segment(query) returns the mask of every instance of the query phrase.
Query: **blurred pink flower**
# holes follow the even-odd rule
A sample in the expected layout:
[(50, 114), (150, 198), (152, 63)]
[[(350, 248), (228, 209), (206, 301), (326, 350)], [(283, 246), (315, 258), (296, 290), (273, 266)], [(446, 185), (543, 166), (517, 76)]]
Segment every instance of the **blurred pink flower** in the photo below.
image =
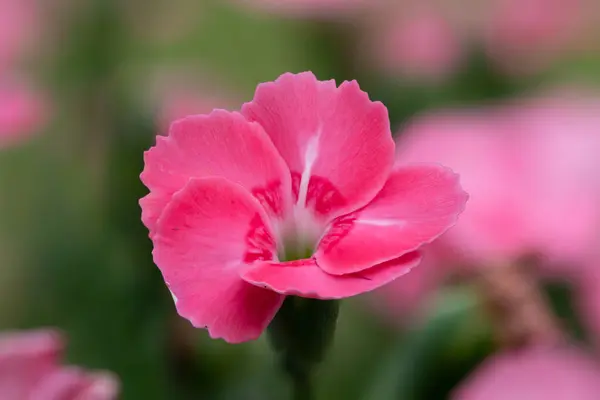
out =
[(32, 41), (36, 35), (39, 24), (38, 7), (35, 0), (0, 0), (0, 69), (4, 69), (7, 65), (11, 65), (17, 60), (21, 58), (32, 43)]
[(526, 197), (535, 204), (529, 204), (532, 232), (536, 247), (546, 256), (560, 262), (569, 262), (583, 265), (589, 257), (595, 255), (600, 232), (600, 160), (597, 156), (600, 149), (600, 99), (590, 97), (562, 96), (542, 98), (532, 102), (515, 105), (508, 113), (512, 121), (510, 128), (518, 137), (516, 144), (523, 159), (523, 169), (528, 172), (524, 189), (533, 194)]
[[(455, 226), (424, 251), (427, 263), (408, 279), (399, 280), (377, 292), (378, 299), (394, 312), (412, 311), (449, 275), (474, 272), (478, 268), (487, 268), (515, 263), (530, 255), (538, 255), (537, 272), (542, 277), (577, 282), (586, 281), (589, 259), (596, 259), (600, 225), (600, 155), (600, 101), (589, 96), (583, 97), (562, 93), (493, 107), (467, 110), (448, 110), (418, 117), (404, 128), (397, 144), (398, 159), (404, 162), (437, 162), (448, 166), (460, 175), (461, 183), (470, 196), (469, 205)], [(588, 302), (588, 308), (600, 306)], [(589, 292), (597, 290), (595, 285)]]
[(15, 82), (8, 82), (4, 84), (0, 83), (0, 148), (4, 147), (24, 139), (39, 130), (46, 120), (47, 115), (46, 104), (41, 96), (24, 85), (19, 84)]
[(422, 307), (427, 304), (427, 301), (432, 292), (440, 286), (445, 277), (446, 271), (440, 267), (440, 263), (435, 252), (423, 250), (423, 259), (417, 268), (412, 269), (410, 273), (373, 292), (372, 301), (372, 306), (379, 312), (383, 312), (385, 319), (396, 325), (396, 322), (400, 323), (407, 322), (405, 318), (395, 318), (400, 315), (404, 317), (421, 310)]
[(538, 348), (501, 353), (488, 359), (457, 389), (451, 398), (457, 400), (563, 400), (567, 399), (588, 400), (596, 400), (600, 394), (600, 367), (596, 361), (578, 349), (572, 348), (558, 348), (554, 349)]
[(155, 120), (159, 134), (166, 134), (173, 121), (192, 115), (208, 114), (215, 109), (228, 109), (233, 104), (239, 104), (236, 93), (229, 89), (227, 83), (214, 74), (194, 68), (188, 65), (182, 65), (176, 68), (170, 67), (159, 67), (154, 71), (145, 74), (149, 77), (142, 82), (143, 87), (139, 92), (141, 96), (139, 101), (155, 111)]
[[(403, 18), (398, 17), (385, 23), (387, 27), (382, 30), (382, 37), (378, 40), (379, 44), (372, 44), (379, 53), (378, 57), (387, 71), (391, 74), (399, 74), (409, 78), (427, 79), (436, 81), (447, 76), (456, 70), (462, 55), (462, 46), (458, 32), (449, 20), (436, 9), (423, 8), (409, 14)], [(401, 15), (406, 12), (403, 8)]]
[(35, 331), (7, 332), (0, 334), (0, 398), (8, 400), (60, 400), (83, 399), (106, 400), (116, 399), (119, 387), (116, 378), (107, 373), (90, 373), (75, 367), (65, 367), (60, 365), (60, 360), (64, 345), (63, 340), (59, 333), (53, 330), (37, 330)]
[(594, 247), (600, 224), (600, 211), (597, 206), (600, 196), (600, 161), (596, 156), (600, 150), (600, 135), (597, 130), (600, 119), (600, 103), (588, 100), (541, 99), (533, 101), (524, 101), (508, 106), (479, 110), (452, 112), (422, 117), (408, 126), (399, 142), (398, 155), (406, 161), (419, 160), (444, 163), (459, 173), (465, 189), (471, 194), (470, 206), (457, 225), (441, 241), (469, 260), (477, 262), (512, 261), (531, 252), (540, 253), (560, 263), (577, 262), (586, 259)]
[(17, 71), (21, 61), (27, 54), (39, 29), (39, 4), (34, 0), (0, 0), (0, 148), (21, 140), (38, 130), (46, 118), (46, 106), (41, 96), (22, 83), (17, 77)]
[(398, 143), (398, 157), (408, 162), (418, 160), (444, 163), (460, 174), (462, 183), (471, 196), (470, 205), (455, 228), (441, 239), (450, 247), (458, 249), (459, 253), (471, 261), (493, 260), (497, 258), (513, 258), (528, 250), (529, 226), (527, 219), (527, 211), (521, 207), (522, 193), (521, 174), (511, 151), (509, 134), (504, 125), (505, 121), (492, 113), (474, 110), (442, 113), (435, 115), (421, 117), (407, 126)]
[(486, 45), (491, 56), (503, 67), (516, 72), (528, 72), (524, 69), (536, 69), (549, 61), (549, 57), (553, 57), (565, 50), (568, 46), (573, 45), (580, 32), (582, 26), (584, 13), (583, 1), (579, 0), (494, 0), (490, 2), (484, 30)]
[(196, 115), (173, 122), (168, 137), (158, 137), (156, 145), (145, 154), (145, 168), (141, 178), (151, 192), (140, 201), (143, 220), (154, 243), (154, 259), (172, 293), (179, 313), (197, 327), (207, 327), (212, 337), (219, 337), (231, 342), (240, 342), (257, 338), (271, 321), (286, 295), (328, 299), (344, 298), (375, 289), (406, 273), (420, 261), (419, 247), (433, 240), (454, 224), (466, 201), (455, 174), (442, 166), (421, 164), (394, 167), (394, 147), (386, 108), (380, 102), (371, 102), (355, 81), (336, 86), (334, 81), (318, 81), (312, 73), (288, 74), (274, 81), (258, 85), (253, 102), (245, 103), (240, 114), (217, 110), (206, 116)]
[(205, 95), (187, 90), (181, 90), (177, 91), (172, 91), (162, 96), (163, 102), (158, 111), (157, 122), (160, 134), (168, 132), (171, 122), (191, 115), (202, 114), (208, 114), (213, 110), (219, 108), (224, 108), (229, 104), (227, 100), (211, 95)]

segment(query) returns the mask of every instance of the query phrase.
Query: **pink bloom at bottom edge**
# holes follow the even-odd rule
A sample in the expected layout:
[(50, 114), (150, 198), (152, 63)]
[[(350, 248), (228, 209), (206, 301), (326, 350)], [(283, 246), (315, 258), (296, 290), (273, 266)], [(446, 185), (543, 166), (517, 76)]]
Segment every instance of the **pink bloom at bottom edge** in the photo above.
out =
[(191, 321), (194, 326), (207, 328), (212, 337), (238, 342), (257, 339), (272, 319), (287, 295), (324, 299), (340, 299), (373, 290), (406, 273), (420, 262), (419, 247), (435, 239), (455, 223), (467, 200), (455, 174), (446, 168), (435, 164), (394, 165), (394, 147), (386, 108), (380, 102), (372, 102), (355, 82), (318, 81), (312, 73), (287, 74), (276, 80), (258, 85), (253, 101), (243, 105), (241, 113), (216, 110), (205, 116), (192, 116), (173, 122), (168, 137), (157, 137), (157, 144), (145, 154), (145, 169), (140, 177), (151, 192), (140, 201), (143, 221), (149, 229), (154, 246), (154, 259), (173, 295), (179, 314)]
[(596, 400), (600, 394), (600, 367), (597, 362), (582, 351), (575, 348), (539, 348), (501, 353), (490, 358), (477, 368), (457, 390), (451, 398), (457, 400), (564, 400), (568, 399), (587, 400)]
[(51, 329), (5, 332), (0, 335), (0, 398), (8, 400), (70, 400), (74, 399), (99, 400), (109, 400), (116, 399), (119, 389), (118, 380), (112, 374), (105, 372), (88, 372), (76, 367), (66, 366), (61, 366), (60, 361), (64, 346), (64, 341), (60, 333)]

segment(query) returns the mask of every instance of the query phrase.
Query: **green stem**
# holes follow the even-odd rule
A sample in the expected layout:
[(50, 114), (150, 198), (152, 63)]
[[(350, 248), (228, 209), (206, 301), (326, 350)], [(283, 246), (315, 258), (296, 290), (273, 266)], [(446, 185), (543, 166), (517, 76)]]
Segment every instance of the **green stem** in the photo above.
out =
[(339, 308), (339, 301), (326, 301), (289, 296), (270, 325), (268, 332), (271, 345), (278, 355), (282, 368), (292, 381), (293, 400), (314, 400), (314, 393), (311, 378), (313, 368), (324, 358), (325, 354), (333, 339)]
[[(309, 367), (307, 368), (295, 368), (291, 365), (288, 364), (286, 368), (285, 368), (292, 382), (292, 396), (293, 400), (310, 400), (314, 399), (314, 395), (311, 382)], [(285, 361), (289, 363), (294, 361), (289, 359)]]
[(293, 396), (293, 400), (313, 400), (314, 398), (313, 393), (310, 382), (310, 379), (301, 377), (294, 377)]

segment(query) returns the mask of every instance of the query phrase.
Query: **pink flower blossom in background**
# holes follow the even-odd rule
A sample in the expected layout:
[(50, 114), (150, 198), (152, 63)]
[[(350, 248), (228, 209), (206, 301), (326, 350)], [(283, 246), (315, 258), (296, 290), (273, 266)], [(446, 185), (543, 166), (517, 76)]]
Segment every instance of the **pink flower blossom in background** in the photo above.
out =
[(530, 205), (532, 234), (536, 241), (536, 246), (548, 257), (559, 262), (583, 264), (591, 257), (597, 255), (597, 246), (600, 235), (600, 161), (597, 156), (600, 149), (600, 99), (587, 96), (566, 95), (544, 98), (522, 104), (516, 104), (508, 113), (512, 121), (510, 127), (519, 137), (516, 145), (524, 161), (524, 170), (530, 172), (525, 186), (537, 196), (529, 198), (535, 202)]
[[(474, 272), (477, 268), (487, 268), (515, 263), (530, 255), (539, 255), (537, 270), (541, 277), (564, 280), (577, 284), (585, 282), (591, 299), (597, 290), (600, 279), (592, 280), (587, 277), (590, 260), (597, 260), (600, 230), (600, 160), (597, 156), (600, 152), (600, 102), (592, 97), (553, 93), (552, 95), (485, 108), (466, 110), (451, 110), (423, 115), (405, 126), (397, 143), (398, 159), (404, 162), (424, 161), (443, 163), (461, 175), (461, 184), (470, 195), (469, 205), (456, 226), (425, 250), (426, 267), (433, 271), (426, 275), (421, 269), (422, 279), (413, 274), (410, 279), (400, 280), (376, 292), (377, 298), (394, 312), (406, 312), (418, 307), (449, 275)], [(600, 309), (600, 305), (587, 300), (586, 307)]]
[(208, 114), (213, 110), (219, 108), (224, 108), (229, 102), (226, 100), (212, 95), (199, 93), (194, 91), (186, 90), (181, 90), (170, 92), (164, 95), (163, 101), (158, 111), (157, 122), (161, 134), (167, 132), (172, 121), (183, 118), (190, 115), (199, 114)]
[(536, 69), (545, 64), (552, 58), (575, 44), (580, 35), (584, 19), (584, 1), (580, 0), (494, 0), (490, 2), (483, 33), (485, 44), (490, 55), (503, 67), (516, 72), (522, 71), (527, 73), (527, 69)]
[(101, 372), (88, 372), (77, 367), (65, 366), (60, 365), (60, 360), (64, 347), (64, 341), (60, 334), (53, 330), (25, 331), (5, 332), (0, 335), (0, 398), (8, 400), (71, 400), (75, 399), (98, 400), (111, 400), (117, 398), (119, 387), (118, 381), (112, 374)]
[(411, 316), (421, 311), (423, 307), (427, 305), (427, 301), (432, 293), (441, 285), (446, 277), (447, 272), (444, 268), (440, 268), (440, 263), (435, 252), (424, 250), (422, 262), (408, 274), (373, 292), (371, 304), (377, 312), (383, 312), (385, 319), (396, 325), (407, 322), (406, 318), (396, 318), (399, 316)]
[(510, 146), (511, 132), (505, 129), (502, 118), (484, 110), (473, 110), (439, 113), (419, 118), (411, 123), (405, 128), (397, 146), (399, 159), (410, 161), (419, 159), (451, 165), (461, 176), (461, 182), (470, 194), (472, 203), (453, 231), (444, 237), (445, 245), (457, 249), (460, 255), (472, 262), (486, 262), (501, 258), (515, 258), (530, 249), (527, 218), (528, 210), (523, 208), (522, 172), (514, 161)]
[(450, 20), (434, 8), (425, 8), (410, 12), (406, 16), (406, 10), (402, 7), (397, 18), (385, 21), (381, 36), (376, 43), (369, 44), (380, 54), (377, 55), (384, 69), (390, 74), (401, 75), (408, 78), (431, 80), (436, 81), (448, 76), (455, 71), (460, 62), (462, 55), (462, 45), (458, 31), (452, 24)]
[(206, 116), (196, 115), (173, 122), (168, 137), (158, 137), (156, 145), (145, 154), (145, 168), (141, 178), (151, 192), (141, 200), (142, 218), (154, 243), (154, 259), (172, 293), (179, 313), (197, 327), (207, 327), (212, 337), (239, 342), (257, 338), (275, 315), (286, 295), (328, 299), (345, 298), (375, 289), (406, 273), (420, 262), (419, 247), (433, 240), (454, 224), (466, 201), (456, 175), (442, 166), (429, 164), (394, 165), (394, 147), (386, 108), (380, 102), (371, 102), (356, 82), (345, 82), (337, 88), (334, 81), (318, 81), (312, 73), (288, 74), (274, 81), (258, 85), (253, 101), (243, 105), (241, 113), (217, 110)]
[(10, 145), (25, 139), (40, 129), (45, 122), (47, 117), (46, 105), (42, 97), (37, 93), (26, 86), (13, 82), (0, 83), (0, 148)]
[(30, 49), (39, 28), (39, 6), (35, 0), (0, 0), (0, 148), (19, 141), (38, 131), (47, 118), (47, 107), (41, 95), (16, 77), (21, 75), (17, 72), (20, 63)]
[(7, 65), (11, 65), (17, 60), (21, 58), (29, 47), (37, 33), (39, 25), (39, 10), (35, 0), (0, 0), (0, 70), (3, 70)]
[(155, 120), (159, 134), (167, 134), (170, 126), (173, 121), (192, 115), (201, 114), (208, 114), (215, 109), (227, 109), (233, 104), (240, 104), (234, 100), (237, 96), (220, 77), (205, 71), (201, 71), (188, 65), (177, 68), (170, 68), (160, 67), (150, 73), (143, 73), (146, 77), (140, 84), (144, 87), (139, 92), (141, 96), (140, 101), (153, 110), (155, 115)]
[(442, 241), (451, 248), (475, 262), (511, 261), (530, 252), (540, 253), (560, 263), (579, 262), (586, 259), (595, 246), (600, 224), (600, 210), (597, 206), (600, 196), (600, 162), (596, 156), (600, 148), (600, 135), (597, 129), (600, 118), (600, 102), (587, 99), (569, 100), (543, 98), (487, 109), (452, 112), (422, 117), (406, 127), (399, 143), (398, 155), (406, 161), (421, 160), (444, 163), (459, 173), (465, 188), (471, 195), (471, 204), (459, 223)]
[(487, 360), (472, 373), (459, 387), (452, 396), (452, 400), (564, 400), (568, 399), (587, 400), (596, 400), (600, 394), (600, 367), (596, 361), (580, 350), (573, 348), (558, 348), (554, 349), (538, 348), (501, 353), (493, 356)]

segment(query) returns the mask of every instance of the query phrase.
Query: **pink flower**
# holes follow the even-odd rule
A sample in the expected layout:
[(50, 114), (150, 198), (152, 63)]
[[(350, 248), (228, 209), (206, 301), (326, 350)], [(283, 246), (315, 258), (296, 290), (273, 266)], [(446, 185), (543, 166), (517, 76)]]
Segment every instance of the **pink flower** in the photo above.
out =
[(388, 27), (383, 30), (383, 36), (376, 47), (380, 53), (379, 57), (385, 69), (392, 73), (401, 74), (410, 78), (437, 79), (445, 77), (455, 70), (461, 58), (462, 46), (458, 33), (449, 20), (436, 10), (422, 9), (408, 16), (404, 20), (397, 18), (387, 23)]
[(421, 117), (407, 126), (398, 143), (398, 158), (409, 162), (419, 159), (431, 162), (439, 162), (449, 165), (461, 174), (461, 183), (470, 194), (472, 203), (455, 228), (444, 237), (447, 246), (458, 249), (459, 254), (472, 261), (488, 261), (503, 257), (512, 258), (520, 255), (530, 246), (527, 242), (529, 228), (526, 211), (522, 206), (522, 195), (519, 168), (513, 161), (504, 120), (485, 110), (477, 111), (473, 110), (442, 113), (435, 115)]
[(118, 388), (117, 379), (107, 373), (90, 373), (75, 367), (64, 367), (59, 364), (64, 345), (60, 334), (52, 330), (35, 330), (37, 331), (11, 332), (0, 334), (0, 398), (9, 400), (59, 400), (84, 399), (105, 400), (116, 399)]
[(312, 73), (288, 74), (275, 81), (258, 85), (253, 102), (243, 104), (241, 113), (217, 110), (206, 116), (191, 116), (173, 123), (168, 137), (158, 137), (156, 145), (145, 154), (145, 168), (141, 178), (151, 193), (140, 201), (143, 221), (149, 229), (154, 245), (154, 259), (172, 293), (179, 313), (197, 327), (207, 327), (212, 337), (219, 337), (231, 342), (241, 342), (257, 338), (275, 315), (286, 295), (328, 299), (345, 298), (375, 289), (406, 273), (421, 260), (417, 251), (420, 246), (433, 240), (454, 224), (467, 199), (455, 174), (442, 166), (419, 164), (394, 167), (394, 148), (386, 108), (380, 103), (371, 101), (353, 80), (336, 87), (334, 81), (319, 82)]
[(525, 68), (537, 68), (539, 64), (547, 63), (549, 57), (561, 52), (571, 45), (580, 35), (580, 29), (584, 21), (584, 11), (583, 2), (579, 0), (496, 0), (491, 3), (484, 34), (489, 53), (502, 65), (513, 70), (519, 70)]
[(433, 291), (440, 286), (443, 280), (447, 275), (447, 271), (440, 267), (441, 260), (438, 260), (437, 254), (432, 251), (423, 250), (423, 259), (418, 268), (414, 268), (411, 272), (374, 292), (372, 304), (376, 311), (383, 311), (379, 313), (396, 326), (407, 322), (406, 317), (415, 315), (427, 305), (427, 301)]
[(452, 397), (453, 400), (560, 400), (566, 399), (589, 400), (596, 400), (600, 392), (600, 367), (595, 361), (579, 350), (572, 348), (544, 349), (540, 348), (520, 351), (501, 353), (485, 361), (459, 388)]
[(454, 227), (424, 251), (425, 263), (414, 276), (394, 282), (376, 293), (377, 299), (394, 312), (410, 311), (418, 306), (450, 275), (470, 274), (481, 268), (500, 267), (519, 262), (525, 257), (537, 254), (537, 272), (541, 277), (585, 284), (587, 296), (583, 300), (592, 324), (599, 326), (594, 320), (595, 309), (600, 310), (600, 302), (594, 303), (598, 280), (587, 278), (589, 260), (597, 260), (597, 245), (600, 232), (600, 169), (600, 137), (597, 128), (600, 124), (600, 102), (589, 96), (582, 97), (567, 93), (550, 95), (487, 108), (443, 111), (418, 117), (404, 128), (397, 144), (398, 159), (407, 162), (421, 161), (443, 163), (461, 175), (461, 184), (470, 195), (469, 206)]
[(527, 172), (525, 187), (532, 195), (525, 197), (524, 201), (529, 200), (528, 209), (534, 244), (544, 255), (559, 262), (568, 262), (582, 265), (597, 250), (597, 238), (600, 233), (600, 161), (597, 156), (600, 149), (600, 135), (597, 128), (600, 123), (600, 100), (593, 98), (562, 95), (515, 105), (508, 113), (512, 121), (509, 129), (519, 136), (514, 145), (520, 150), (519, 154), (523, 160), (522, 169)]
[(171, 122), (194, 114), (208, 114), (215, 108), (228, 108), (237, 96), (231, 91), (226, 88), (226, 83), (213, 74), (195, 69), (193, 75), (189, 66), (180, 66), (180, 68), (158, 68), (154, 73), (150, 75), (149, 82), (141, 93), (140, 101), (155, 111), (155, 120), (159, 134), (166, 134), (169, 129)]
[(0, 69), (12, 64), (18, 59), (22, 57), (31, 43), (39, 26), (37, 5), (31, 0), (0, 0)]
[(41, 127), (45, 120), (46, 116), (45, 104), (40, 96), (26, 87), (12, 82), (3, 84), (0, 81), (0, 148), (20, 140), (32, 134)]
[(38, 20), (39, 14), (38, 6), (34, 0), (0, 0), (0, 148), (18, 141), (37, 131), (46, 118), (46, 106), (40, 95), (16, 78), (15, 70), (28, 51), (38, 31), (40, 25)]
[(444, 163), (460, 173), (462, 183), (471, 196), (470, 206), (457, 225), (439, 244), (444, 244), (471, 262), (485, 263), (510, 262), (531, 252), (536, 252), (561, 263), (572, 263), (586, 259), (593, 248), (600, 224), (600, 214), (597, 205), (600, 198), (600, 165), (596, 155), (600, 149), (600, 135), (596, 132), (600, 118), (600, 102), (585, 100), (550, 99), (542, 98), (489, 109), (450, 112), (420, 118), (407, 127), (399, 144), (399, 156), (407, 161), (418, 160)]
[(158, 114), (157, 122), (161, 133), (167, 132), (172, 121), (183, 118), (190, 115), (197, 114), (208, 114), (214, 109), (227, 103), (227, 101), (211, 95), (204, 95), (181, 90), (181, 91), (172, 92), (165, 95), (166, 98)]

